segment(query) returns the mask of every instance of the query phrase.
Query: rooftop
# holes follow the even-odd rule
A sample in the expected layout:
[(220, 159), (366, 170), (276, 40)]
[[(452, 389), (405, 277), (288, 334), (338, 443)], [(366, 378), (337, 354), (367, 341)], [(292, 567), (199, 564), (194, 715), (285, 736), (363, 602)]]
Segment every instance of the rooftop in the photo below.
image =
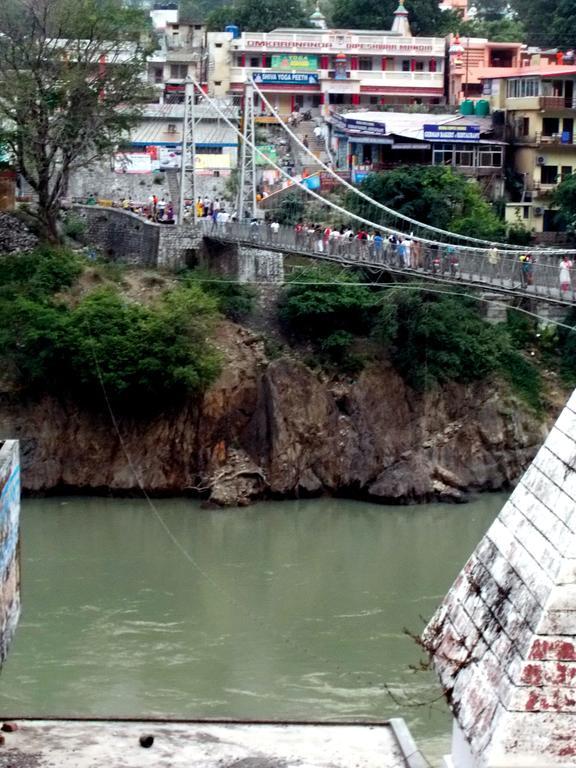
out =
[(510, 68), (494, 68), (486, 69), (485, 72), (480, 74), (480, 79), (496, 79), (535, 76), (545, 77), (576, 76), (576, 65), (567, 66), (565, 65), (552, 65), (548, 63), (538, 66), (534, 66)]
[[(2, 748), (2, 765), (29, 766), (36, 768), (149, 768), (189, 768), (195, 766), (212, 768), (331, 768), (427, 768), (403, 721), (397, 720), (376, 724), (333, 724), (143, 721), (19, 720), (16, 724), (17, 730), (5, 734), (6, 742)], [(140, 739), (154, 736), (152, 745), (146, 748)]]

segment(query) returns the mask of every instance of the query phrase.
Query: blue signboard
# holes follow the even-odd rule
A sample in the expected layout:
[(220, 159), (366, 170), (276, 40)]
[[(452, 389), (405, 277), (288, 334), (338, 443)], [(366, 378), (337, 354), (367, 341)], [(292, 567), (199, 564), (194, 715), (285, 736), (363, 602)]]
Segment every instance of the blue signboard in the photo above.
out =
[(264, 72), (260, 73), (253, 73), (253, 81), (259, 85), (318, 85), (318, 74), (311, 73), (291, 72)]
[(331, 121), (338, 129), (350, 134), (368, 136), (387, 136), (386, 125), (383, 123), (355, 118), (346, 117), (336, 113), (331, 113)]
[(459, 142), (479, 142), (480, 138), (480, 125), (455, 125), (451, 124), (439, 125), (424, 124), (423, 129), (424, 134), (423, 137), (424, 141), (437, 142)]

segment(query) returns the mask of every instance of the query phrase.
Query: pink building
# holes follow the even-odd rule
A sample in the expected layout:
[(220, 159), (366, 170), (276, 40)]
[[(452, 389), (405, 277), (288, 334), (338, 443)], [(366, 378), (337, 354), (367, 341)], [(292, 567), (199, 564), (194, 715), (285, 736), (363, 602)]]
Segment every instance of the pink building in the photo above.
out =
[(497, 69), (518, 67), (522, 65), (522, 43), (504, 43), (492, 42), (482, 38), (461, 38), (457, 35), (448, 38), (449, 50), (448, 99), (450, 104), (456, 105), (466, 98), (478, 99), (482, 97), (482, 78), (489, 77), (491, 70)]
[(439, 5), (442, 10), (453, 10), (461, 12), (466, 19), (468, 12), (468, 0), (440, 0)]

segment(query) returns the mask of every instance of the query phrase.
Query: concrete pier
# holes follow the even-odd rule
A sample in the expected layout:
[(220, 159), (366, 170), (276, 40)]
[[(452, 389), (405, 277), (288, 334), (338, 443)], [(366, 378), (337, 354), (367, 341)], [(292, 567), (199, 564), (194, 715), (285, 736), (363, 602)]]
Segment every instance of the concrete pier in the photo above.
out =
[(456, 768), (486, 768), (500, 766), (531, 768), (576, 765), (576, 397), (574, 393), (524, 477), (460, 574), (423, 636), (454, 715), (454, 739), (448, 763)]

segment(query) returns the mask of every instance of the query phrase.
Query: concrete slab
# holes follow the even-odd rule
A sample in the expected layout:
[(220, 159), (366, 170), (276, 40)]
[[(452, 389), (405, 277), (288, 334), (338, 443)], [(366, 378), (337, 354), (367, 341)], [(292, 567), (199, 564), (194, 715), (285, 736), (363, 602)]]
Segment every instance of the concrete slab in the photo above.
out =
[[(404, 768), (422, 768), (425, 764), (402, 720), (372, 725), (360, 724), (249, 723), (202, 721), (189, 722), (157, 721), (16, 720), (17, 731), (4, 733), (5, 743), (0, 748), (0, 768), (150, 768), (290, 768)], [(142, 746), (141, 740), (151, 736), (155, 737), (151, 746)]]

